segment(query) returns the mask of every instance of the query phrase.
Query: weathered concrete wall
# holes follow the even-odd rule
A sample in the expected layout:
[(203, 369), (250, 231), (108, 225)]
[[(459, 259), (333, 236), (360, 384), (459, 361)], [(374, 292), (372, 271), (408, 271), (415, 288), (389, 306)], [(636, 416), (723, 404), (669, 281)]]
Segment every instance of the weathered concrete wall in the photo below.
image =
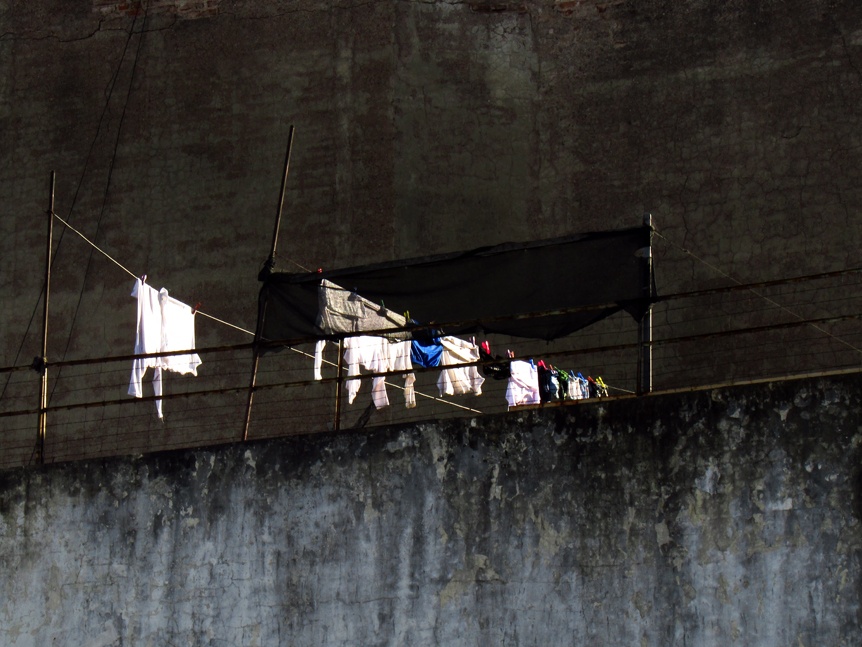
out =
[[(280, 246), (280, 269), (334, 267), (635, 224), (650, 209), (664, 234), (741, 280), (760, 280), (853, 266), (860, 240), (862, 77), (862, 7), (854, 0), (801, 0), (790, 2), (649, 1), (579, 2), (346, 2), (224, 0), (125, 2), (100, 0), (0, 2), (0, 255), (0, 364), (9, 365), (39, 353), (38, 326), (27, 326), (41, 287), (48, 171), (58, 171), (56, 209), (129, 268), (245, 328), (254, 328), (256, 272), (269, 249), (288, 123), (298, 128)], [(128, 276), (68, 232), (57, 251), (51, 326), (53, 359), (92, 356), (129, 345)], [(665, 292), (722, 278), (704, 266), (658, 256), (659, 283)], [(234, 330), (209, 323), (198, 332), (206, 345), (247, 340)]]
[[(268, 253), (289, 123), (298, 127), (279, 246), (279, 269), (326, 268), (637, 224), (644, 210), (653, 211), (661, 233), (706, 261), (701, 264), (660, 238), (656, 246), (657, 285), (665, 293), (739, 280), (764, 280), (856, 266), (862, 238), (862, 5), (856, 0), (735, 1), (593, 0), (322, 2), (314, 0), (0, 0), (0, 366), (28, 364), (41, 350), (40, 311), (48, 172), (57, 170), (56, 210), (129, 269), (182, 300), (248, 331), (255, 327), (257, 271)], [(131, 353), (135, 331), (130, 277), (58, 224), (49, 328), (48, 362)], [(732, 348), (671, 350), (656, 363), (656, 376), (672, 386), (737, 377), (733, 367), (758, 361), (773, 374), (830, 368), (859, 358), (859, 337), (850, 338), (851, 354), (832, 327), (805, 340), (806, 357), (792, 347), (733, 344)], [(205, 422), (171, 419), (163, 426), (146, 407), (132, 425), (121, 412), (102, 412), (54, 430), (51, 438), (98, 436), (107, 419), (134, 430), (154, 446), (198, 442), (208, 429), (240, 428), (245, 402), (237, 398), (207, 405)], [(128, 366), (52, 371), (50, 405), (126, 398)], [(711, 310), (673, 311), (661, 332), (675, 336), (774, 320), (758, 311), (729, 324), (720, 305)], [(29, 373), (0, 377), (0, 411), (31, 409), (38, 400), (38, 377)], [(205, 358), (199, 388), (237, 387), (248, 381), (245, 355), (230, 366)], [(31, 457), (34, 421), (1, 419), (3, 447), (22, 464)], [(792, 311), (803, 318), (860, 313), (857, 282), (827, 304)], [(198, 318), (198, 344), (204, 346), (248, 342), (249, 335), (208, 319)], [(633, 389), (633, 363), (613, 360), (595, 367), (610, 383)], [(281, 409), (264, 417), (280, 422), (286, 417)]]
[(858, 645), (862, 640), (862, 448), (862, 378), (858, 375), (584, 405), (464, 421), (392, 428), (375, 433), (311, 437), (0, 473), (0, 643), (12, 647), (53, 644), (98, 645), (547, 645), (690, 646)]

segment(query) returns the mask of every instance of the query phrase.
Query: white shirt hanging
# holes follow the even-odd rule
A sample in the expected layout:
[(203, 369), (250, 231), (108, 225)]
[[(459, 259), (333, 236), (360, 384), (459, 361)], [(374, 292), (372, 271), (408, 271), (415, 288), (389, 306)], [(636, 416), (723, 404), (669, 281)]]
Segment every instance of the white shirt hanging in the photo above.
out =
[[(186, 350), (193, 350), (195, 346), (194, 315), (191, 307), (169, 296), (167, 290), (163, 288), (157, 291), (137, 278), (131, 296), (137, 298), (137, 322), (135, 348), (134, 354), (145, 354)], [(197, 367), (202, 363), (196, 352), (162, 357), (141, 358), (134, 360), (128, 393), (136, 397), (143, 397), (142, 380), (148, 368), (154, 368), (153, 387), (155, 396), (162, 396), (161, 369), (186, 374), (197, 375)], [(163, 419), (162, 402), (159, 398), (156, 402), (156, 407), (159, 418)]]
[[(348, 403), (352, 404), (360, 388), (361, 382), (360, 378), (361, 368), (376, 373), (413, 369), (410, 357), (411, 341), (391, 342), (386, 338), (374, 336), (357, 336), (344, 338), (344, 361), (347, 366), (347, 376), (346, 385), (348, 397)], [(376, 408), (380, 409), (390, 405), (386, 388), (385, 376), (374, 376), (372, 380), (372, 398)], [(406, 373), (404, 377), (405, 406), (410, 409), (416, 406), (414, 383), (416, 376), (412, 373)]]
[(506, 395), (507, 402), (510, 407), (514, 406), (540, 403), (540, 397), (538, 375), (538, 371), (531, 361), (513, 360), (510, 364), (510, 371), (511, 375), (508, 381)]
[[(477, 366), (469, 366), (465, 367), (449, 368), (443, 370), (438, 379), (437, 385), (441, 395), (460, 395), (470, 393), (481, 395), (482, 391), (481, 387), (485, 378), (480, 375)], [(440, 341), (443, 348), (441, 356), (441, 366), (448, 366), (479, 361), (480, 357), (478, 346), (474, 343), (451, 336), (443, 336)]]
[[(361, 382), (359, 378), (361, 368), (374, 372), (385, 372), (389, 370), (387, 348), (389, 342), (385, 338), (373, 336), (358, 336), (345, 338), (344, 343), (344, 360), (348, 367), (346, 384), (348, 395), (348, 402), (352, 404), (359, 390)], [(372, 378), (372, 396), (375, 407), (379, 409), (389, 405), (384, 376), (377, 376)]]

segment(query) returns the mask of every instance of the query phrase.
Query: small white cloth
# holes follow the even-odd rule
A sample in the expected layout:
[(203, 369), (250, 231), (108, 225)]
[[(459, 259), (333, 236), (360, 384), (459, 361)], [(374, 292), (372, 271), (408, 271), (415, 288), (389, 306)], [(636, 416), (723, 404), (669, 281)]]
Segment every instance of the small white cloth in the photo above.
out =
[[(162, 288), (159, 292), (137, 278), (131, 296), (137, 298), (137, 324), (134, 354), (145, 354), (195, 349), (194, 314), (189, 306), (169, 296), (167, 290)], [(197, 375), (197, 367), (202, 363), (197, 353), (189, 353), (160, 357), (134, 359), (128, 394), (137, 397), (143, 397), (142, 380), (148, 368), (154, 368), (153, 387), (155, 396), (162, 396), (161, 370), (164, 369), (183, 374)], [(162, 402), (160, 399), (155, 401), (159, 419), (163, 419)]]
[[(469, 393), (481, 396), (484, 379), (480, 374), (476, 365), (444, 369), (438, 379), (437, 385), (441, 395), (461, 395)], [(441, 366), (449, 366), (480, 361), (479, 347), (474, 343), (451, 336), (444, 336), (440, 340), (442, 347)]]
[[(408, 340), (406, 341), (389, 343), (390, 370), (396, 371), (413, 370), (411, 355), (412, 345), (412, 341)], [(416, 408), (416, 402), (414, 385), (415, 381), (415, 373), (403, 373), (404, 381), (405, 408)]]
[(507, 403), (510, 407), (514, 406), (540, 403), (538, 372), (537, 368), (530, 362), (521, 360), (513, 360), (510, 364), (510, 371), (511, 375), (508, 381), (506, 396)]
[(322, 374), (323, 352), (326, 346), (327, 341), (323, 339), (316, 341), (314, 356), (314, 369), (313, 380), (322, 380)]

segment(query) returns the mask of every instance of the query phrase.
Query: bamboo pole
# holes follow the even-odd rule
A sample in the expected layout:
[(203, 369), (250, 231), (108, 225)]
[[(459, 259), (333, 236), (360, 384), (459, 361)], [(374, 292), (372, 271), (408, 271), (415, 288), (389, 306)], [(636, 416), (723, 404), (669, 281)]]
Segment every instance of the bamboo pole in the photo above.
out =
[(52, 170), (50, 177), (48, 216), (48, 225), (46, 251), (44, 288), (42, 339), (41, 355), (33, 365), (41, 374), (40, 399), (37, 438), (37, 447), (39, 463), (44, 465), (45, 455), (45, 446), (47, 431), (47, 396), (48, 390), (47, 351), (50, 284), (52, 257), (55, 184), (56, 174)]
[[(259, 307), (258, 317), (253, 348), (253, 363), (247, 401), (247, 405), (242, 437), (243, 442), (248, 439), (254, 395), (256, 388), (256, 378), (260, 361), (260, 349), (259, 345), (267, 306), (267, 297), (265, 291), (262, 295), (262, 302)], [(285, 194), (294, 134), (294, 128), (291, 124), (289, 132), (282, 179), (273, 234), (271, 249), (268, 259), (258, 278), (263, 281), (268, 277), (275, 265), (275, 257)]]

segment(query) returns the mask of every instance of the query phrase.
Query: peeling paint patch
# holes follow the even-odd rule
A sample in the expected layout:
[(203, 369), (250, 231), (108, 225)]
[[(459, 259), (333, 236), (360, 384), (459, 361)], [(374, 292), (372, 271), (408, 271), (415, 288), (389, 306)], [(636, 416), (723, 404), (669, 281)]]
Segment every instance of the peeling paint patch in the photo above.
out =
[(493, 569), (487, 556), (482, 554), (469, 555), (465, 567), (456, 571), (439, 594), (440, 605), (445, 606), (463, 596), (473, 589), (477, 583), (490, 582), (505, 583), (497, 572)]
[(718, 483), (721, 477), (721, 473), (719, 469), (711, 464), (710, 464), (702, 476), (696, 479), (695, 483), (698, 489), (703, 492), (712, 495), (717, 491)]
[(671, 541), (669, 530), (667, 525), (663, 520), (654, 526), (656, 534), (656, 538), (657, 542), (660, 547), (664, 546)]
[(792, 498), (788, 497), (784, 499), (779, 501), (767, 503), (766, 508), (767, 511), (787, 511), (793, 509), (793, 502)]
[(385, 445), (385, 450), (390, 453), (395, 453), (400, 452), (408, 448), (415, 447), (417, 443), (412, 437), (409, 437), (405, 434), (401, 434), (396, 440), (389, 442)]

